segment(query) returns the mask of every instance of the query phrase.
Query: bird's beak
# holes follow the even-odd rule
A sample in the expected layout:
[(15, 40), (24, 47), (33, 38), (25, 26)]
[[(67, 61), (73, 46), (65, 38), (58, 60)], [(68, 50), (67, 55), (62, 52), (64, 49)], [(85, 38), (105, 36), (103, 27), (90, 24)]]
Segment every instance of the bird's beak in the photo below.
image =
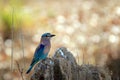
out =
[(52, 34), (51, 35), (50, 37), (54, 37), (56, 35)]

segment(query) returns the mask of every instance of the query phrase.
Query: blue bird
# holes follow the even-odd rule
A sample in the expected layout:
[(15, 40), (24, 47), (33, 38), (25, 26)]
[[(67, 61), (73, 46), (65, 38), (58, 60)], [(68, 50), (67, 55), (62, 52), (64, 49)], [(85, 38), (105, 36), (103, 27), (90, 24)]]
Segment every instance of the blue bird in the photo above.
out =
[(36, 63), (41, 60), (46, 59), (47, 56), (50, 50), (51, 46), (50, 39), (54, 36), (56, 36), (50, 33), (45, 33), (41, 36), (41, 40), (40, 43), (36, 49), (34, 55), (34, 56), (31, 63), (29, 68), (26, 73), (27, 74), (28, 74)]

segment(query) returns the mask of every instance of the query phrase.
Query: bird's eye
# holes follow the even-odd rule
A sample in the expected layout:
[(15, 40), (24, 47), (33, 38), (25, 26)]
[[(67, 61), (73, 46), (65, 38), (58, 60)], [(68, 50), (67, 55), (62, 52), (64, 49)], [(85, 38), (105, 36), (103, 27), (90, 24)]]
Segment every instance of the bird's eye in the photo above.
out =
[(49, 37), (47, 35), (44, 37)]

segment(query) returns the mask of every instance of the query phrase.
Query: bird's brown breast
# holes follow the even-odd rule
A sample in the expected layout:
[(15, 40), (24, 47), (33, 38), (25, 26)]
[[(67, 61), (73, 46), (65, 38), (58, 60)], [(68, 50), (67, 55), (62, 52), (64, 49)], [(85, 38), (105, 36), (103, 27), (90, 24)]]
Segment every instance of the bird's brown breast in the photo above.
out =
[(45, 54), (49, 53), (50, 49), (51, 46), (49, 45), (47, 46), (45, 46), (44, 53)]

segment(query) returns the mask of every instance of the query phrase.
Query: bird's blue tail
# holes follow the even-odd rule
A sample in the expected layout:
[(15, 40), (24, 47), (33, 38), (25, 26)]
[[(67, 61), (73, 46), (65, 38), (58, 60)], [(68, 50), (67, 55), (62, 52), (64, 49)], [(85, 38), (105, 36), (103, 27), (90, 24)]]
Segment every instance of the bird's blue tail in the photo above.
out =
[(30, 66), (26, 73), (27, 74), (31, 71), (32, 67), (33, 66)]

